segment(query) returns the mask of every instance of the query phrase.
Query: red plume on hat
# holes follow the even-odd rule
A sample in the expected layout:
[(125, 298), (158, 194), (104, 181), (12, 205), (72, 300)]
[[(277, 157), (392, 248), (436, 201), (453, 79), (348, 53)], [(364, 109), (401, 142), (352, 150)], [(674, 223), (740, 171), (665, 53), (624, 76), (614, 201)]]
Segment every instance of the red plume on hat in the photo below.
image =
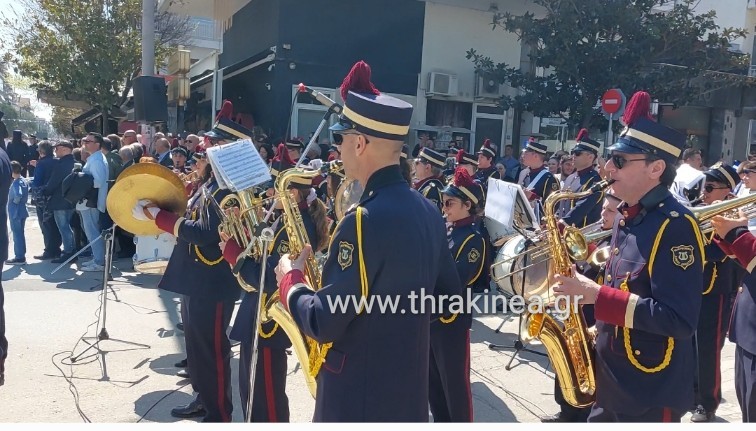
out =
[(629, 126), (634, 123), (637, 119), (642, 118), (653, 120), (653, 118), (650, 113), (651, 99), (649, 93), (643, 91), (639, 91), (634, 93), (626, 107), (622, 117), (622, 121), (625, 125)]
[(474, 180), (467, 170), (463, 167), (457, 167), (455, 171), (453, 182), (457, 188), (466, 188), (472, 190), (476, 185)]
[(575, 141), (580, 142), (585, 138), (587, 138), (589, 137), (589, 133), (587, 129), (586, 128), (582, 128), (578, 133), (576, 139), (575, 137)]
[(227, 120), (232, 120), (233, 112), (233, 105), (231, 101), (226, 99), (223, 102), (221, 110), (218, 113), (215, 119), (216, 123), (222, 118), (229, 119)]
[(491, 147), (491, 143), (490, 139), (486, 138), (483, 143), (483, 147), (490, 149), (492, 149)]
[(344, 79), (340, 88), (340, 93), (343, 100), (346, 100), (349, 90), (356, 93), (380, 95), (380, 92), (375, 87), (371, 81), (371, 68), (367, 63), (361, 60), (354, 65), (347, 76)]
[(461, 149), (456, 153), (456, 156), (455, 156), (457, 164), (460, 164), (462, 161), (465, 154), (465, 150)]

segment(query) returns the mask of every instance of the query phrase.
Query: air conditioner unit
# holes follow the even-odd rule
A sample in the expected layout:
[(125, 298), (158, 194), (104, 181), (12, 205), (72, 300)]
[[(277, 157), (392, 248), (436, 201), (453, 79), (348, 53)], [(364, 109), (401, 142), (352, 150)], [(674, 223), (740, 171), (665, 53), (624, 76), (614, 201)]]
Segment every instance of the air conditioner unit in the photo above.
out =
[(492, 75), (484, 73), (476, 73), (475, 97), (484, 98), (501, 98), (503, 85), (498, 82)]
[(426, 93), (429, 96), (435, 95), (444, 96), (456, 96), (458, 93), (458, 79), (456, 75), (437, 72), (429, 72), (429, 84)]

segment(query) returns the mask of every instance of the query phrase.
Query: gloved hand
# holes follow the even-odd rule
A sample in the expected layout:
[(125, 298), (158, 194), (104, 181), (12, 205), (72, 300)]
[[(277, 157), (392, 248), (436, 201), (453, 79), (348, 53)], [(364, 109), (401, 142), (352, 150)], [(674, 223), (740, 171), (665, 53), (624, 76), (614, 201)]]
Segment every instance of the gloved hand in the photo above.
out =
[(132, 214), (135, 219), (142, 221), (147, 221), (154, 220), (161, 208), (156, 207), (151, 201), (144, 199), (138, 201), (132, 211)]

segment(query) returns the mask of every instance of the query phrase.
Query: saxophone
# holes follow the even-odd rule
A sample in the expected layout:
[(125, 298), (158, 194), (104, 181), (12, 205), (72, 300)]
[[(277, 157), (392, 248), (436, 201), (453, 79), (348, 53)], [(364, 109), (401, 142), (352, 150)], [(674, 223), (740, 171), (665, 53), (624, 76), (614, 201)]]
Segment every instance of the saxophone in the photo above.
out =
[[(579, 408), (591, 405), (595, 399), (595, 372), (592, 362), (592, 346), (589, 341), (593, 338), (588, 334), (581, 307), (570, 304), (570, 308), (561, 325), (548, 313), (525, 313), (522, 331), (526, 332), (526, 339), (537, 338), (543, 343), (560, 383), (564, 398), (569, 404)], [(544, 202), (544, 216), (546, 227), (546, 239), (553, 261), (549, 268), (549, 280), (556, 274), (571, 275), (571, 256), (578, 255), (588, 249), (586, 239), (579, 229), (571, 226), (565, 227), (564, 232), (560, 233), (556, 211), (558, 202), (567, 199), (580, 199), (609, 186), (612, 181), (601, 181), (586, 191), (577, 193), (565, 190), (553, 193)]]
[[(262, 315), (262, 322), (273, 320), (282, 328), (289, 338), (303, 371), (307, 386), (314, 399), (317, 387), (315, 379), (324, 361), (331, 343), (321, 344), (303, 334), (291, 315), (282, 305), (278, 290), (264, 304)], [(293, 259), (301, 252), (305, 244), (310, 243), (297, 203), (292, 197), (288, 189), (288, 185), (295, 177), (304, 178), (312, 178), (323, 173), (334, 172), (341, 169), (341, 160), (337, 160), (324, 164), (320, 170), (293, 168), (280, 173), (276, 180), (275, 189), (283, 209), (284, 215), (284, 226), (288, 236), (290, 252)], [(321, 270), (315, 257), (314, 249), (306, 262), (304, 273), (311, 287), (316, 290), (322, 287)]]

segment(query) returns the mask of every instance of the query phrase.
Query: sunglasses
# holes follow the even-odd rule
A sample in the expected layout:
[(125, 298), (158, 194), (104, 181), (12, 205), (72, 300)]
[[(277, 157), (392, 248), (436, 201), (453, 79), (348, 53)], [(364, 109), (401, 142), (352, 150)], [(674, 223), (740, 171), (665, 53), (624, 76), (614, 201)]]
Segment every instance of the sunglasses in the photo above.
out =
[(443, 205), (446, 208), (448, 208), (452, 206), (459, 201), (452, 199), (446, 199), (448, 200), (444, 200)]
[(706, 184), (704, 187), (704, 189), (707, 193), (711, 193), (714, 190), (724, 189), (728, 189), (730, 188), (726, 186), (722, 187), (714, 187), (714, 186), (710, 184)]
[(647, 161), (648, 159), (649, 158), (627, 159), (619, 155), (615, 154), (610, 156), (610, 159), (617, 169), (623, 169), (627, 163), (637, 161)]

